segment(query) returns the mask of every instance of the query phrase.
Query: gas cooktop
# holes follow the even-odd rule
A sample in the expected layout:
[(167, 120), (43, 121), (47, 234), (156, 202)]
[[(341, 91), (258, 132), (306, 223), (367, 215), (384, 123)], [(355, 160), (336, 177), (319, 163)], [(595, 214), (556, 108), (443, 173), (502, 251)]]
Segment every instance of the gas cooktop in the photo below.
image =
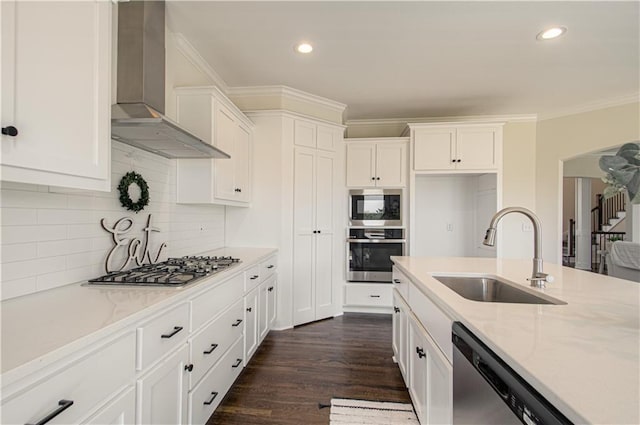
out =
[(160, 286), (179, 287), (230, 268), (240, 263), (240, 259), (229, 256), (187, 256), (179, 258), (170, 258), (166, 261), (154, 264), (145, 265), (125, 271), (112, 272), (105, 275), (88, 281), (91, 285), (119, 285), (142, 286)]

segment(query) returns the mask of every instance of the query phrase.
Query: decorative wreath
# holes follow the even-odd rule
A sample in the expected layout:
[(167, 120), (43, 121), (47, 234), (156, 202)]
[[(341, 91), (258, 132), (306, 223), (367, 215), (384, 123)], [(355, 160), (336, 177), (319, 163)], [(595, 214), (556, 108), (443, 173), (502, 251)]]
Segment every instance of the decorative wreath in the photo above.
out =
[[(136, 213), (144, 209), (144, 207), (148, 205), (149, 201), (149, 191), (148, 184), (141, 175), (132, 171), (125, 174), (120, 181), (118, 188), (120, 201), (122, 206), (129, 210), (136, 212)], [(129, 186), (132, 184), (136, 184), (140, 189), (140, 196), (137, 202), (133, 202), (129, 194)]]

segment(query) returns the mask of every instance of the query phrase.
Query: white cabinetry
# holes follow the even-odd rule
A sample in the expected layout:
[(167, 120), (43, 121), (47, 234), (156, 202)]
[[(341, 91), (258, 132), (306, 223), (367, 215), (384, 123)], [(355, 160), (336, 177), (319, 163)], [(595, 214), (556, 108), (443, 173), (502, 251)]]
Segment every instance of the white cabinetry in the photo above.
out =
[[(110, 191), (110, 145), (111, 3), (99, 1), (69, 2), (38, 2), (4, 1), (0, 3), (2, 67), (1, 72), (2, 114), (1, 159), (0, 169), (2, 180), (105, 191)], [(13, 136), (9, 127), (17, 128), (17, 135)]]
[(451, 330), (452, 321), (402, 273), (394, 267), (394, 307), (392, 344), (395, 358), (402, 373), (421, 425), (452, 423), (453, 415), (453, 382)]
[(111, 402), (104, 407), (97, 413), (87, 420), (82, 422), (83, 425), (126, 425), (133, 424), (135, 420), (135, 404), (136, 400), (134, 387), (130, 387)]
[(347, 186), (363, 188), (377, 187), (384, 188), (400, 188), (406, 186), (407, 172), (407, 138), (398, 138), (390, 139), (347, 139), (346, 165), (347, 169)]
[[(344, 307), (345, 311), (356, 311), (390, 312), (393, 303), (392, 288), (392, 284), (378, 283), (369, 284), (365, 283), (346, 283), (345, 288)], [(359, 307), (364, 309), (359, 309)]]
[(259, 328), (259, 289), (255, 288), (250, 293), (245, 296), (245, 313), (244, 317), (245, 327), (244, 357), (246, 365), (257, 349), (259, 342), (259, 334), (258, 336)]
[(334, 230), (335, 165), (333, 153), (308, 148), (296, 147), (294, 162), (294, 224), (293, 281), (294, 325), (321, 319), (334, 315), (333, 306), (334, 302), (333, 273), (335, 265), (333, 260)]
[(208, 203), (241, 206), (247, 206), (251, 200), (252, 124), (233, 103), (215, 87), (175, 88), (177, 119), (179, 123), (205, 141), (214, 145), (232, 157), (228, 159), (177, 159), (177, 199), (179, 203)]
[(468, 171), (472, 172), (485, 171), (495, 171), (500, 167), (502, 143), (502, 124), (461, 124), (457, 125), (449, 123), (447, 124), (410, 124), (411, 137), (413, 146), (413, 170), (417, 172), (426, 171)]
[(310, 120), (296, 119), (294, 123), (294, 143), (299, 146), (319, 149), (334, 152), (337, 148), (338, 144), (342, 139), (342, 131), (332, 127), (320, 124)]

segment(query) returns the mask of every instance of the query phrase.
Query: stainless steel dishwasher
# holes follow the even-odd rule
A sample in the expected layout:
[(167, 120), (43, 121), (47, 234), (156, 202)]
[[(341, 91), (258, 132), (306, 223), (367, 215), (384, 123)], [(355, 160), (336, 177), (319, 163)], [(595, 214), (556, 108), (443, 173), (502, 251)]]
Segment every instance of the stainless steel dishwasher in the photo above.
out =
[(463, 325), (459, 322), (454, 322), (452, 327), (453, 357), (453, 424), (479, 424), (504, 425), (522, 423), (528, 425), (551, 424), (572, 424), (572, 423)]

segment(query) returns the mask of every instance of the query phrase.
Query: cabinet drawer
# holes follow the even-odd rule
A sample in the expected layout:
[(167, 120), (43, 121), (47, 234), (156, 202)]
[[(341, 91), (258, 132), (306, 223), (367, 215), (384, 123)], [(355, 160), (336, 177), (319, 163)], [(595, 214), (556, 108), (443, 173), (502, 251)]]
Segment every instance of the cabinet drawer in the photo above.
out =
[(242, 273), (238, 273), (240, 274), (192, 299), (192, 325), (194, 330), (196, 330), (236, 301), (242, 298), (244, 286), (244, 277)]
[(262, 280), (261, 277), (261, 269), (260, 265), (256, 265), (249, 269), (244, 272), (245, 288), (244, 286), (245, 293), (248, 293), (260, 284)]
[(138, 342), (137, 353), (137, 360), (136, 364), (137, 370), (142, 370), (146, 368), (176, 347), (185, 341), (189, 333), (189, 303), (182, 303), (175, 308), (164, 313), (149, 321), (137, 328), (137, 338)]
[(411, 309), (422, 325), (436, 343), (441, 351), (445, 354), (450, 363), (452, 363), (452, 349), (451, 334), (452, 320), (447, 316), (425, 295), (412, 283), (409, 287), (409, 304)]
[(275, 273), (277, 269), (277, 256), (274, 256), (264, 261), (260, 265), (260, 277), (261, 281), (265, 281), (267, 279)]
[(113, 394), (131, 384), (135, 371), (135, 334), (131, 332), (118, 339), (74, 361), (72, 365), (55, 372), (40, 383), (3, 402), (2, 409), (2, 424), (16, 424), (37, 423), (56, 410), (63, 409), (65, 400), (73, 403), (48, 423), (53, 424), (63, 424), (76, 423)]
[(392, 307), (392, 285), (384, 284), (347, 284), (345, 287), (345, 305), (362, 306)]
[(239, 338), (218, 363), (204, 378), (194, 389), (189, 395), (189, 424), (205, 424), (211, 415), (215, 410), (241, 371), (243, 359), (243, 339)]
[(404, 300), (408, 300), (409, 296), (409, 279), (401, 272), (399, 270), (396, 266), (393, 266), (393, 285), (394, 287), (404, 299)]
[(191, 375), (191, 383), (190, 388), (192, 388), (202, 377), (221, 357), (238, 338), (242, 336), (244, 328), (243, 318), (244, 314), (243, 307), (244, 303), (242, 298), (208, 326), (190, 340), (191, 362), (195, 366)]

